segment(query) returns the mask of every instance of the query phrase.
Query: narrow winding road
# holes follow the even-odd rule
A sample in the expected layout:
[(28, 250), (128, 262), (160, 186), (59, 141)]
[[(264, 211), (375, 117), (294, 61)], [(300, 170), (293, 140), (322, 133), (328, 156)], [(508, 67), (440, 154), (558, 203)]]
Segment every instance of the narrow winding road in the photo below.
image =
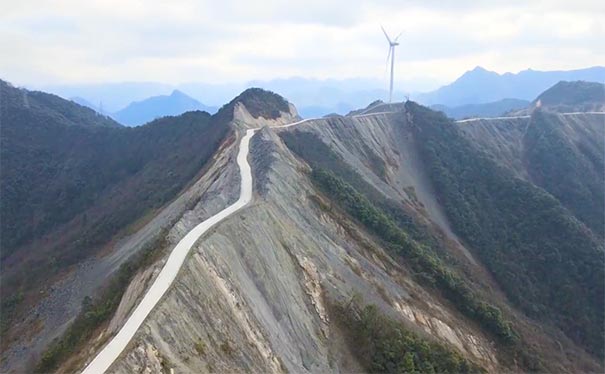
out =
[[(514, 116), (492, 117), (472, 118), (461, 120), (456, 120), (455, 123), (465, 123), (477, 121), (499, 120), (514, 119), (522, 119), (527, 118), (525, 119), (532, 117), (529, 115), (525, 115), (521, 116)], [(569, 115), (588, 114), (605, 114), (605, 112), (569, 112), (565, 113), (555, 113), (555, 114), (567, 116)]]
[(245, 206), (252, 200), (252, 175), (250, 166), (247, 160), (250, 140), (257, 129), (248, 129), (245, 135), (241, 140), (237, 157), (237, 161), (240, 171), (241, 180), (240, 197), (235, 203), (199, 224), (194, 228), (183, 238), (179, 242), (170, 254), (166, 263), (140, 303), (126, 321), (118, 333), (111, 340), (97, 355), (91, 363), (84, 369), (83, 374), (100, 374), (105, 372), (124, 350), (146, 318), (172, 284), (192, 247), (201, 236), (216, 224)]
[[(146, 318), (171, 286), (191, 249), (197, 240), (206, 232), (215, 225), (248, 204), (252, 198), (252, 177), (251, 168), (247, 160), (250, 140), (257, 129), (247, 129), (245, 136), (241, 139), (237, 159), (241, 177), (240, 196), (236, 202), (194, 227), (186, 236), (182, 238), (170, 254), (166, 263), (143, 298), (118, 332), (83, 370), (81, 374), (100, 374), (105, 372), (119, 356), (131, 340)], [(274, 127), (278, 128), (285, 128), (301, 124), (317, 118), (312, 118)], [(352, 117), (364, 117), (383, 113), (360, 114)]]
[[(245, 136), (241, 139), (237, 159), (241, 178), (240, 197), (236, 202), (196, 226), (179, 242), (170, 254), (165, 265), (139, 304), (128, 318), (120, 330), (86, 367), (81, 374), (100, 374), (105, 372), (119, 356), (131, 340), (144, 321), (172, 284), (191, 249), (195, 243), (202, 235), (219, 222), (246, 206), (252, 200), (252, 177), (251, 168), (247, 160), (250, 140), (257, 129), (247, 129)], [(274, 127), (279, 128), (285, 128), (301, 124), (316, 119), (314, 118)], [(361, 114), (351, 116), (356, 118), (390, 113), (392, 112), (379, 112), (375, 113)], [(475, 118), (455, 122), (462, 123), (480, 120), (501, 119), (499, 118)], [(517, 117), (501, 117), (506, 119), (515, 118), (529, 118), (529, 116), (521, 116)], [(564, 115), (574, 114), (576, 113), (564, 113)]]

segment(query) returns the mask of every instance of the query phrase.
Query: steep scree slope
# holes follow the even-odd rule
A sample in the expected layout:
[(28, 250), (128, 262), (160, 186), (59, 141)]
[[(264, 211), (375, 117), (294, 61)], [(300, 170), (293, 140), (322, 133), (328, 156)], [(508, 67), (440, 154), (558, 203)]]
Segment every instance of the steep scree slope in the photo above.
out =
[[(543, 307), (554, 315), (552, 323), (542, 324), (525, 316), (517, 307), (528, 313), (523, 304), (508, 302), (510, 284), (500, 276), (480, 242), (474, 241), (451, 210), (458, 201), (450, 199), (430, 165), (435, 161), (427, 155), (427, 143), (437, 147), (445, 138), (434, 137), (432, 126), (457, 126), (423, 114), (425, 109), (409, 105), (402, 112), (313, 120), (283, 129), (264, 128), (252, 139), (251, 152), (256, 197), (252, 204), (202, 237), (174, 285), (141, 328), (126, 353), (113, 365), (111, 372), (172, 369), (176, 372), (249, 371), (274, 372), (359, 371), (367, 368), (362, 356), (354, 354), (332, 305), (359, 299), (378, 306), (382, 313), (403, 321), (408, 329), (446, 346), (491, 371), (540, 369), (559, 372), (599, 370), (599, 364), (551, 325), (558, 325), (556, 307), (546, 301)], [(308, 166), (332, 169), (401, 228), (412, 245), (429, 254), (420, 264), (438, 273), (421, 273), (415, 262), (393, 252), (390, 244), (373, 233), (361, 216), (350, 216), (337, 200), (330, 200), (311, 180)], [(513, 327), (512, 343), (500, 341), (494, 330)], [(557, 272), (564, 280), (579, 281), (573, 273)], [(590, 237), (577, 236), (592, 251)], [(257, 126), (249, 117), (242, 127)], [(523, 276), (527, 269), (514, 269), (516, 276)], [(447, 135), (462, 139), (459, 129)], [(303, 163), (290, 152), (291, 148), (308, 163)], [(498, 224), (490, 214), (485, 224)], [(545, 286), (541, 279), (527, 284)], [(299, 152), (297, 141), (309, 152)], [(456, 152), (463, 152), (456, 143), (451, 143)], [(478, 157), (472, 149), (469, 158)], [(579, 345), (586, 342), (572, 337)]]
[(305, 174), (306, 167), (294, 158), (270, 129), (265, 128), (253, 138), (251, 160), (256, 181), (257, 199), (251, 206), (220, 224), (197, 244), (197, 249), (186, 264), (176, 284), (138, 333), (131, 348), (112, 368), (116, 373), (164, 367), (186, 372), (229, 371), (277, 372), (360, 371), (360, 364), (351, 354), (330, 314), (330, 302), (349, 301), (357, 292), (368, 302), (380, 305), (392, 315), (407, 319), (409, 328), (424, 336), (431, 336), (488, 368), (498, 368), (498, 363), (488, 339), (471, 324), (467, 323), (408, 277), (407, 271), (392, 260), (371, 237), (344, 216), (323, 209), (323, 198), (319, 196)]

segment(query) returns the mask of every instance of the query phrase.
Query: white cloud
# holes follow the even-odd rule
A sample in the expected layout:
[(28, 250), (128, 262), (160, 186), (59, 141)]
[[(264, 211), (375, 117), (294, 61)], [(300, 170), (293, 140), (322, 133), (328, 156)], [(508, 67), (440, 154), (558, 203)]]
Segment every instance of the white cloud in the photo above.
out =
[(605, 27), (601, 21), (605, 16), (605, 2), (584, 0), (488, 1), (463, 0), (452, 2), (411, 0), (403, 2), (391, 0), (370, 3), (362, 0), (310, 1), (261, 0), (244, 2), (231, 0), (205, 1), (29, 0), (0, 0), (0, 38), (2, 78), (20, 84), (126, 81), (154, 81), (172, 83), (198, 81), (216, 83), (295, 76), (323, 78), (384, 77), (387, 45), (378, 25), (383, 24), (394, 34), (405, 29), (398, 49), (396, 70), (400, 79), (412, 80), (424, 77), (445, 82), (478, 65), (501, 72), (531, 68), (544, 70), (576, 68), (605, 63)]

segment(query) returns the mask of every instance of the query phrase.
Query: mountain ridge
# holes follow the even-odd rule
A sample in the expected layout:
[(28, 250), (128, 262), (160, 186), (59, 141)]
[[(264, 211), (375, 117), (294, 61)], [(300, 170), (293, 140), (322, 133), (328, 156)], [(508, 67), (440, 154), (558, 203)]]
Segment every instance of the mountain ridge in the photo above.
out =
[[(43, 339), (23, 344), (35, 350), (64, 329), (66, 324), (80, 308), (81, 298), (94, 291), (131, 255), (139, 251), (141, 246), (131, 247), (111, 259), (94, 261), (95, 257), (107, 250), (117, 238), (129, 237), (128, 230), (153, 216), (177, 196), (205, 166), (219, 147), (228, 140), (232, 131), (228, 124), (203, 112), (196, 111), (173, 117), (165, 117), (136, 128), (128, 128), (75, 103), (58, 97), (15, 88), (2, 82), (0, 86), (0, 117), (2, 121), (0, 186), (2, 219), (0, 229), (2, 240), (2, 291), (10, 290), (9, 295), (3, 294), (2, 307), (2, 349), (4, 358), (6, 344), (23, 338), (20, 333), (31, 328), (28, 324), (42, 323)], [(75, 272), (86, 279), (77, 285), (54, 289), (51, 283), (64, 281), (84, 262), (89, 272)], [(23, 312), (34, 306), (36, 312)], [(24, 364), (31, 358), (23, 358), (20, 364)], [(24, 105), (24, 97), (30, 104)], [(147, 233), (153, 237), (157, 232)]]
[(477, 104), (496, 101), (506, 98), (513, 98), (525, 100), (532, 100), (548, 88), (562, 80), (581, 80), (599, 82), (605, 82), (605, 67), (598, 66), (588, 68), (564, 71), (540, 71), (528, 69), (515, 74), (511, 73), (500, 74), (478, 67), (465, 73), (459, 78), (453, 82), (434, 91), (413, 96), (418, 101), (426, 105), (439, 104), (450, 106), (456, 106), (468, 104)]
[(124, 108), (110, 115), (122, 124), (129, 126), (138, 126), (160, 117), (179, 115), (185, 112), (197, 110), (212, 113), (216, 111), (215, 107), (207, 106), (192, 98), (181, 91), (174, 89), (170, 95), (153, 96), (143, 100), (133, 102)]
[[(137, 332), (132, 343), (110, 369), (123, 374), (142, 368), (153, 371), (331, 371), (335, 367), (357, 372), (379, 367), (454, 368), (464, 371), (599, 371), (603, 366), (598, 356), (600, 329), (598, 268), (598, 208), (585, 203), (596, 198), (570, 194), (565, 189), (594, 191), (591, 173), (601, 179), (599, 144), (590, 140), (599, 134), (599, 114), (548, 114), (536, 109), (530, 118), (504, 118), (457, 123), (414, 102), (386, 104), (379, 102), (347, 115), (300, 121), (295, 109), (285, 98), (266, 90), (248, 89), (223, 106), (214, 116), (199, 111), (160, 119), (141, 127), (118, 130), (148, 139), (151, 128), (171, 132), (187, 123), (217, 132), (217, 147), (204, 148), (198, 143), (209, 136), (204, 132), (183, 133), (193, 153), (206, 149), (209, 164), (187, 162), (183, 153), (174, 154), (166, 178), (180, 165), (190, 165), (192, 171), (169, 204), (160, 204), (153, 218), (131, 228), (135, 232), (88, 266), (112, 260), (146, 243), (154, 253), (138, 267), (129, 262), (117, 293), (86, 298), (75, 324), (45, 352), (38, 368), (65, 372), (78, 371), (119, 328), (164, 263), (167, 254), (193, 227), (238, 198), (240, 180), (235, 161), (238, 141), (245, 129), (262, 127), (251, 140), (249, 160), (253, 175), (253, 203), (220, 223), (197, 242), (174, 283)], [(551, 184), (553, 164), (565, 175), (574, 175), (572, 183), (559, 189)], [(573, 138), (564, 156), (568, 164), (550, 158), (552, 147)], [(376, 330), (366, 335), (363, 324), (381, 325), (406, 337), (405, 341)], [(415, 358), (391, 354), (389, 348), (419, 352)], [(101, 325), (91, 317), (103, 312)], [(586, 318), (576, 319), (568, 314), (584, 313)], [(530, 146), (538, 138), (543, 145)]]
[(531, 103), (527, 100), (513, 99), (508, 98), (489, 103), (477, 104), (467, 104), (453, 107), (449, 107), (444, 105), (436, 104), (430, 106), (431, 109), (443, 112), (449, 117), (456, 119), (460, 119), (478, 117), (495, 117), (502, 116), (509, 112), (524, 109)]

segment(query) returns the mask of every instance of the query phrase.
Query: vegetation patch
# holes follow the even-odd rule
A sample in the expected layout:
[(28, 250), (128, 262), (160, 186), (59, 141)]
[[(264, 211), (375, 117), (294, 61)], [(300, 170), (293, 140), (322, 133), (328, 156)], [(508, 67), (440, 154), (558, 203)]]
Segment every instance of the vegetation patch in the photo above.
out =
[(227, 339), (224, 342), (220, 344), (220, 348), (223, 352), (224, 353), (229, 356), (233, 355), (235, 352), (235, 350)]
[(239, 101), (243, 104), (251, 115), (255, 118), (262, 117), (268, 119), (276, 119), (280, 117), (282, 112), (289, 112), (290, 108), (288, 102), (281, 96), (273, 92), (259, 88), (249, 88), (243, 92), (229, 103), (224, 105), (217, 113), (217, 117), (230, 121), (233, 119), (233, 111), (235, 106)]
[(480, 300), (478, 296), (466, 284), (463, 279), (450, 270), (434, 255), (424, 246), (413, 240), (401, 229), (383, 212), (371, 204), (371, 202), (349, 185), (331, 173), (322, 169), (313, 169), (311, 176), (314, 183), (345, 211), (360, 222), (374, 234), (386, 243), (386, 247), (392, 254), (405, 258), (407, 263), (424, 281), (428, 281), (446, 297), (463, 313), (469, 317), (478, 321), (485, 330), (498, 337), (500, 341), (508, 345), (516, 343), (519, 338), (513, 330), (510, 322), (504, 320), (501, 312), (498, 308)]
[(360, 307), (356, 304), (350, 303), (346, 305), (337, 304), (331, 307), (333, 318), (343, 329), (350, 347), (353, 352), (367, 371), (371, 373), (486, 373), (484, 369), (463, 357), (459, 352), (421, 337), (405, 328), (402, 323), (383, 315), (375, 305)]
[(167, 232), (163, 231), (159, 235), (160, 240), (143, 249), (122, 265), (98, 298), (93, 300), (89, 297), (83, 298), (81, 311), (62, 336), (51, 343), (36, 366), (36, 372), (45, 373), (54, 371), (61, 363), (87, 345), (88, 341), (92, 338), (95, 331), (112, 317), (120, 303), (123, 295), (135, 274), (140, 270), (152, 265), (159, 257), (167, 245), (166, 238)]
[(199, 355), (205, 355), (206, 351), (206, 344), (200, 339), (194, 344), (194, 348)]
[(553, 195), (579, 219), (601, 237), (605, 235), (605, 176), (604, 148), (603, 139), (582, 139), (577, 148), (563, 131), (565, 125), (557, 116), (541, 111), (535, 111), (532, 116), (525, 137), (526, 160), (532, 181)]

